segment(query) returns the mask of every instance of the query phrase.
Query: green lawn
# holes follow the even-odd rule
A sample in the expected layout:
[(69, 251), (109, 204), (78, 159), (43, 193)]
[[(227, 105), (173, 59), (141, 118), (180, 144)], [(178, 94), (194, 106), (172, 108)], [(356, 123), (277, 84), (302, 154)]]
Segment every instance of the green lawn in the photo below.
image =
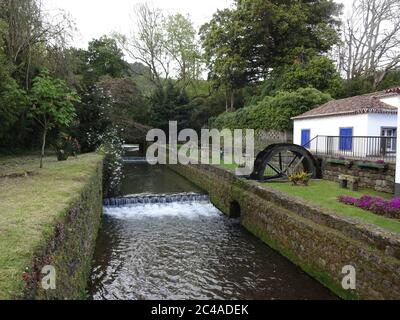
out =
[(0, 299), (7, 299), (21, 292), (24, 286), (22, 276), (26, 267), (30, 266), (35, 252), (46, 245), (46, 238), (51, 235), (56, 221), (62, 219), (70, 205), (77, 200), (82, 190), (95, 171), (102, 156), (95, 154), (88, 154), (62, 162), (58, 162), (55, 157), (45, 158), (44, 169), (39, 170), (39, 158), (30, 156), (18, 157), (0, 157), (0, 176), (29, 171), (33, 171), (34, 175), (26, 177), (14, 178), (0, 178)]
[(232, 170), (234, 170), (238, 168), (238, 165), (236, 164), (226, 164), (222, 161), (220, 162), (222, 163), (218, 164), (224, 168)]
[(343, 195), (358, 197), (358, 198), (364, 195), (378, 196), (389, 199), (393, 196), (388, 194), (379, 192), (372, 190), (361, 190), (357, 192), (354, 192), (347, 189), (341, 189), (337, 183), (323, 180), (313, 180), (308, 187), (298, 186), (294, 186), (290, 183), (281, 183), (277, 182), (259, 183), (263, 186), (267, 186), (285, 193), (302, 198), (325, 208), (332, 210), (338, 214), (358, 219), (364, 222), (376, 225), (388, 230), (400, 233), (400, 221), (386, 218), (358, 208), (340, 203), (337, 199), (338, 196)]

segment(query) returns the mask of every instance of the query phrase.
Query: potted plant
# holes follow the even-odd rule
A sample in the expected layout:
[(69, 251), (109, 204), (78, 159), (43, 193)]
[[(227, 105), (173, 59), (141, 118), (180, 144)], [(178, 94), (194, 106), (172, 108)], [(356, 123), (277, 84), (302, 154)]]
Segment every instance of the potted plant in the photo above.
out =
[(338, 159), (329, 159), (328, 158), (327, 163), (335, 165), (340, 165), (345, 166), (349, 168), (353, 165), (353, 162), (350, 160), (346, 159), (342, 157)]
[(357, 163), (357, 166), (361, 168), (372, 169), (380, 170), (384, 170), (387, 168), (387, 164), (382, 160), (379, 160), (375, 162), (367, 161), (362, 161)]

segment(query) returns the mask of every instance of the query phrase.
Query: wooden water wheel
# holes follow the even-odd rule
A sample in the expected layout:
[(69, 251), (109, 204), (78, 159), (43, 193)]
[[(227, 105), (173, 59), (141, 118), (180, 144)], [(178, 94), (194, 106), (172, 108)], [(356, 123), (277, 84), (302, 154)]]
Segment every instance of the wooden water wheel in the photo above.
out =
[(321, 171), (318, 163), (312, 154), (306, 149), (298, 145), (283, 143), (285, 144), (274, 144), (269, 146), (263, 151), (259, 153), (256, 159), (253, 172), (250, 177), (250, 179), (259, 181), (280, 180), (287, 180), (292, 173), (303, 171), (311, 174), (312, 178), (320, 178), (321, 174)]

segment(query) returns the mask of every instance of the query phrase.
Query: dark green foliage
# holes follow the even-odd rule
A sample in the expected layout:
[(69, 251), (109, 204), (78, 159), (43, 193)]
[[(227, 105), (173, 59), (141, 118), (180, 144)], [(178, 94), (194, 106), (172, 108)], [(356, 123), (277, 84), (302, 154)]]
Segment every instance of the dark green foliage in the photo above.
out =
[(393, 70), (395, 71), (390, 71), (376, 89), (374, 89), (374, 77), (372, 76), (369, 77), (361, 76), (348, 80), (343, 80), (342, 88), (339, 92), (339, 97), (343, 98), (366, 94), (371, 93), (377, 91), (382, 91), (391, 88), (400, 86), (400, 70)]
[(82, 98), (76, 109), (79, 122), (76, 128), (74, 128), (74, 133), (78, 136), (84, 152), (94, 151), (100, 144), (95, 137), (104, 133), (112, 124), (108, 111), (111, 109), (111, 96), (101, 88), (95, 85), (91, 87), (87, 88), (85, 93), (81, 93)]
[(0, 140), (2, 139), (18, 120), (19, 116), (28, 104), (28, 100), (25, 92), (19, 88), (15, 80), (8, 76), (6, 71), (2, 70), (1, 60), (0, 63), (0, 124), (1, 122), (0, 131)]
[(337, 18), (341, 6), (329, 0), (308, 1), (237, 0), (235, 9), (227, 9), (217, 12), (211, 21), (202, 27), (201, 34), (206, 57), (214, 78), (218, 79), (232, 88), (242, 87), (247, 83), (258, 80), (268, 75), (271, 69), (287, 64), (292, 63), (290, 56), (292, 52), (298, 48), (312, 49), (316, 52), (327, 52), (338, 40), (337, 28), (339, 24)]
[(342, 87), (342, 81), (332, 60), (325, 56), (316, 54), (312, 51), (305, 52), (302, 50), (298, 50), (293, 57), (293, 63), (281, 66), (273, 70), (270, 77), (266, 81), (263, 89), (262, 96), (265, 96), (273, 94), (277, 91), (292, 91), (301, 88), (312, 87), (322, 92), (326, 92), (336, 97), (340, 92)]
[(148, 101), (138, 87), (135, 80), (129, 77), (119, 78), (113, 78), (109, 76), (106, 76), (101, 78), (97, 85), (100, 88), (105, 92), (108, 92), (112, 97), (111, 109), (109, 112), (113, 123), (118, 124), (117, 119), (121, 117), (129, 118), (138, 122), (143, 123), (147, 122), (149, 110)]
[(87, 53), (86, 52), (88, 65), (87, 73), (97, 78), (101, 76), (108, 75), (112, 77), (117, 78), (121, 77), (127, 73), (128, 65), (124, 60), (122, 51), (119, 48), (115, 39), (110, 38), (106, 36), (104, 36), (99, 39), (96, 39), (90, 42)]
[(31, 94), (32, 105), (29, 111), (29, 116), (35, 120), (42, 129), (42, 148), (40, 165), (41, 169), (43, 165), (42, 161), (45, 154), (46, 142), (48, 131), (56, 127), (69, 127), (73, 121), (76, 115), (75, 110), (75, 104), (80, 102), (80, 98), (75, 91), (69, 88), (63, 80), (55, 79), (50, 76), (47, 70), (44, 70), (34, 79)]
[(12, 71), (13, 69), (11, 64), (7, 59), (4, 48), (3, 35), (7, 29), (7, 25), (0, 20), (0, 125), (0, 142), (9, 129), (16, 123), (21, 112), (27, 104), (26, 93), (20, 89), (16, 81), (12, 77)]
[(399, 70), (395, 70), (388, 73), (382, 82), (379, 84), (378, 89), (379, 90), (384, 90), (389, 88), (398, 87), (400, 86), (400, 68)]
[(187, 128), (191, 110), (188, 105), (189, 100), (185, 90), (178, 87), (170, 80), (168, 80), (164, 88), (159, 88), (156, 90), (151, 98), (151, 117), (150, 124), (154, 127), (161, 129), (168, 133), (169, 121), (178, 121), (178, 125), (182, 128)]
[(268, 96), (258, 103), (241, 109), (233, 113), (225, 113), (210, 121), (210, 126), (219, 129), (228, 128), (232, 129), (241, 128), (245, 128), (259, 130), (268, 129), (283, 130), (290, 129), (292, 125), (291, 118), (303, 113), (330, 100), (330, 95), (322, 93), (314, 88), (302, 88), (292, 92), (278, 92), (274, 97)]

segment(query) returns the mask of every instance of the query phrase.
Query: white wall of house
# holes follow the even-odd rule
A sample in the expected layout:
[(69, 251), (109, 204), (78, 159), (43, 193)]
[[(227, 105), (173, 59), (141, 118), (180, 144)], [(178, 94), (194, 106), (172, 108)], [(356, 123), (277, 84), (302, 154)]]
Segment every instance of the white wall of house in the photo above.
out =
[[(398, 156), (397, 155), (396, 162), (396, 172), (395, 183), (396, 181), (395, 188), (395, 196), (400, 196), (400, 157)], [(400, 108), (400, 97), (398, 94), (397, 96), (385, 98), (380, 100), (395, 107)], [(397, 118), (397, 127), (400, 128), (400, 112), (399, 110), (399, 115)], [(400, 150), (400, 139), (397, 139), (397, 150)], [(398, 137), (400, 137), (399, 133), (398, 132)]]
[(394, 96), (380, 99), (381, 101), (385, 103), (399, 108), (400, 106), (400, 96), (398, 95), (396, 96)]
[(368, 127), (367, 136), (381, 136), (381, 129), (384, 128), (397, 128), (397, 115), (385, 114), (368, 114)]
[[(353, 136), (358, 137), (371, 136), (380, 137), (382, 132), (382, 128), (397, 128), (397, 115), (385, 114), (361, 114), (359, 115), (350, 115), (330, 116), (306, 119), (294, 120), (294, 144), (302, 145), (302, 130), (309, 129), (311, 140), (317, 136), (339, 137), (341, 128), (353, 128)], [(382, 153), (381, 139), (370, 139), (367, 141), (363, 138), (357, 138), (350, 143), (349, 149), (342, 149), (342, 139), (338, 138), (320, 138), (317, 140), (313, 140), (308, 147), (312, 151), (317, 151), (320, 153), (332, 153), (343, 156), (356, 156), (360, 157), (371, 156), (378, 156)], [(389, 151), (395, 150), (393, 145), (386, 150)], [(389, 141), (386, 143), (392, 143), (395, 141)]]
[(340, 128), (353, 128), (353, 136), (364, 136), (368, 135), (368, 114), (361, 114), (359, 115), (346, 115), (332, 116), (320, 117), (305, 119), (299, 119), (294, 121), (294, 143), (300, 145), (301, 145), (301, 132), (305, 129), (309, 129), (310, 133), (311, 139), (318, 135), (323, 136), (339, 136), (340, 132)]

